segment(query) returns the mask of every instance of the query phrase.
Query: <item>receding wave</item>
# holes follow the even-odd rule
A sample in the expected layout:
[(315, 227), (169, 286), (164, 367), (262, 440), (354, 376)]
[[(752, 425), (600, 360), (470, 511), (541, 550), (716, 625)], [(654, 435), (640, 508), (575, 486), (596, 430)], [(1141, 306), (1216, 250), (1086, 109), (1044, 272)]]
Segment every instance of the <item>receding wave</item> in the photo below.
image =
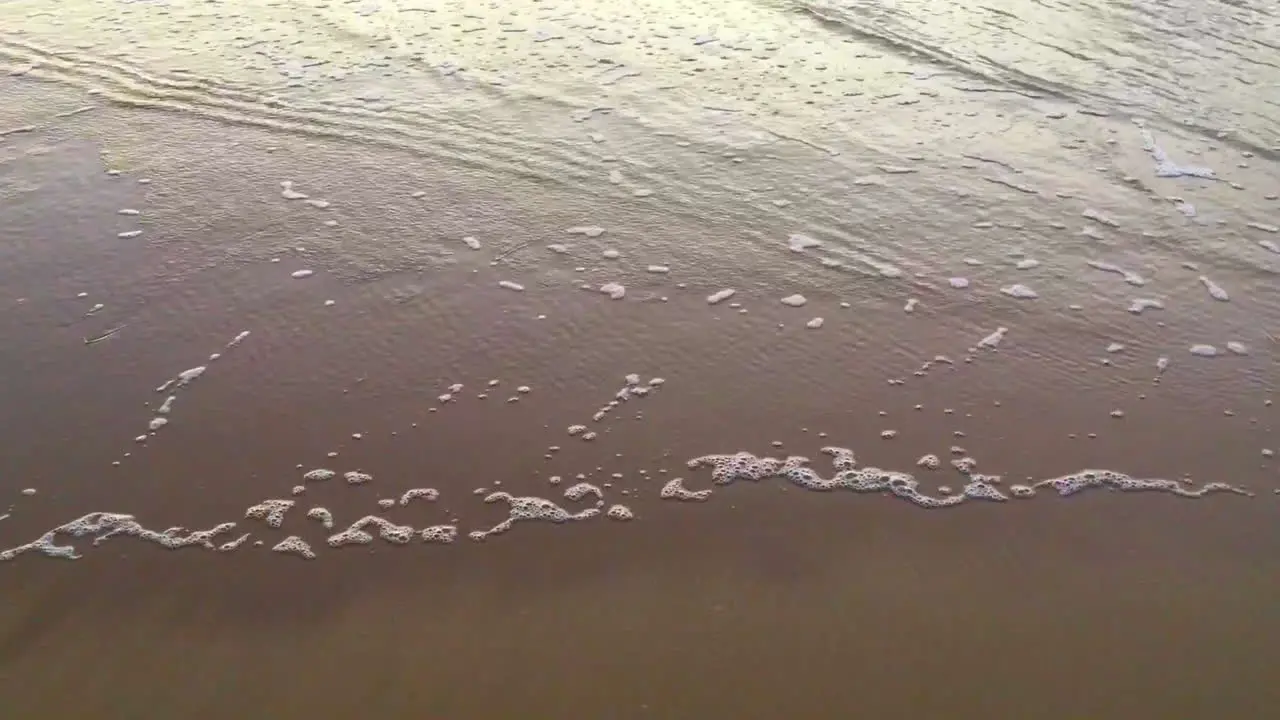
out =
[[(166, 74), (80, 51), (46, 48), (22, 39), (0, 36), (0, 60), (14, 68), (13, 74), (76, 87), (118, 105), (184, 114), (224, 122), (388, 147), (514, 177), (565, 187), (579, 194), (612, 197), (647, 197), (658, 189), (665, 212), (695, 220), (706, 218), (711, 207), (715, 215), (744, 227), (760, 227), (761, 221), (785, 227), (796, 221), (782, 206), (725, 200), (743, 195), (740, 182), (725, 171), (685, 173), (648, 167), (642, 160), (626, 163), (626, 179), (620, 184), (601, 173), (601, 154), (561, 137), (525, 131), (504, 132), (505, 127), (493, 117), (473, 122), (466, 114), (418, 106), (375, 109), (321, 100), (276, 97), (245, 84), (191, 74)], [(843, 240), (848, 258), (855, 263), (845, 270), (875, 275), (881, 267), (903, 262), (891, 249), (863, 247), (855, 235), (832, 226), (828, 233)], [(644, 119), (623, 118), (640, 128), (664, 135)], [(783, 246), (772, 239), (755, 238), (764, 246), (781, 253)], [(793, 140), (783, 134), (768, 141)]]
[[(916, 0), (887, 4), (857, 0), (794, 0), (794, 7), (829, 28), (905, 56), (923, 58), (959, 74), (1022, 94), (1067, 100), (1106, 111), (1158, 118), (1210, 137), (1221, 135), (1224, 128), (1236, 130), (1231, 137), (1218, 138), (1274, 158), (1277, 154), (1267, 141), (1280, 131), (1273, 101), (1252, 101), (1249, 87), (1277, 77), (1276, 48), (1264, 38), (1280, 24), (1263, 6), (1217, 7), (1217, 12), (1196, 3), (1037, 2), (1018, 5), (1016, 12), (984, 6), (932, 0)], [(1212, 48), (1203, 43), (1202, 36), (1212, 37)]]

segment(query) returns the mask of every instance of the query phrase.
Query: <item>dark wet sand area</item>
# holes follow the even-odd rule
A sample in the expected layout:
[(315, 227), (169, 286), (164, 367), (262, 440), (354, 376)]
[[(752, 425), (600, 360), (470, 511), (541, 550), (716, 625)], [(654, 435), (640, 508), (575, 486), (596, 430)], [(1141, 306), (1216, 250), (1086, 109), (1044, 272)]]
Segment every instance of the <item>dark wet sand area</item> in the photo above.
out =
[[(735, 276), (759, 256), (714, 263), (715, 241), (674, 254), (671, 277), (630, 275), (624, 301), (574, 288), (576, 275), (606, 281), (596, 247), (565, 260), (544, 250), (574, 224), (612, 225), (606, 200), (499, 202), (498, 182), (459, 172), (438, 179), (393, 153), (312, 142), (306, 156), (257, 151), (267, 133), (219, 129), (225, 148), (196, 142), (212, 125), (160, 116), (103, 113), (108, 119), (5, 140), (0, 374), (5, 378), (0, 487), (0, 547), (12, 547), (91, 510), (133, 513), (145, 526), (202, 528), (233, 520), (267, 544), (224, 554), (113, 539), (70, 562), (30, 555), (0, 566), (0, 694), (13, 717), (289, 717), (842, 718), (1265, 718), (1280, 699), (1271, 677), (1280, 657), (1280, 531), (1275, 460), (1259, 453), (1276, 446), (1272, 351), (1198, 361), (1185, 351), (1195, 339), (1276, 321), (1273, 295), (1244, 296), (1206, 311), (1169, 311), (1155, 323), (1120, 311), (1086, 317), (978, 297), (888, 289), (881, 280), (813, 281), (783, 265)], [(929, 490), (965, 480), (944, 464), (958, 445), (1006, 484), (1089, 468), (1244, 485), (1257, 496), (1215, 495), (1202, 500), (1103, 491), (926, 511), (889, 496), (806, 492), (775, 481), (718, 488), (706, 504), (660, 501), (656, 491), (671, 476), (710, 488), (710, 474), (684, 465), (704, 453), (804, 454), (829, 475), (822, 445), (852, 446), (861, 464), (914, 473)], [(520, 523), (508, 534), (475, 544), (464, 535), (504, 518), (475, 488), (540, 495), (577, 508), (547, 478), (581, 473), (636, 513), (633, 522)], [(463, 535), (456, 544), (331, 548), (304, 508), (325, 505), (342, 526), (411, 487), (439, 488), (440, 501), (386, 510), (387, 518), (420, 526), (458, 519)], [(288, 495), (311, 467), (369, 471), (368, 485), (312, 484), (278, 530), (242, 518), (248, 505)], [(178, 396), (170, 424), (139, 445), (166, 379), (205, 360), (244, 329), (252, 333)], [(279, 207), (280, 179), (320, 186), (324, 167), (345, 196), (326, 212)], [(599, 424), (589, 420), (631, 373), (667, 380), (654, 394), (624, 402)], [(108, 178), (102, 151), (125, 144), (154, 148), (144, 168)], [(308, 540), (320, 556), (311, 562), (268, 550), (290, 533)], [(656, 231), (707, 238), (708, 228), (649, 217)], [(1011, 328), (998, 350), (964, 355), (998, 325)], [(706, 302), (707, 293), (731, 285), (748, 312)], [(142, 207), (143, 237), (116, 238), (133, 225), (117, 209)], [(956, 359), (917, 378), (912, 371), (939, 353)], [(578, 422), (600, 430), (591, 443), (565, 433)], [(456, 239), (467, 233), (485, 239), (475, 258)], [(923, 453), (940, 455), (944, 470), (916, 470)], [(804, 309), (777, 302), (794, 291), (810, 297)], [(1155, 357), (1165, 353), (1174, 361), (1156, 385)], [(453, 403), (436, 400), (453, 382), (466, 385)], [(407, 198), (415, 186), (432, 190), (434, 205)], [(122, 324), (119, 334), (88, 346), (83, 339)], [(1119, 336), (1132, 350), (1108, 356), (1102, 348)], [(906, 293), (924, 298), (916, 314), (902, 312)], [(204, 160), (183, 165), (179, 151), (188, 143)], [(320, 220), (338, 217), (344, 232), (326, 235)], [(499, 280), (521, 281), (523, 293), (498, 288)], [(514, 227), (538, 240), (520, 249)]]

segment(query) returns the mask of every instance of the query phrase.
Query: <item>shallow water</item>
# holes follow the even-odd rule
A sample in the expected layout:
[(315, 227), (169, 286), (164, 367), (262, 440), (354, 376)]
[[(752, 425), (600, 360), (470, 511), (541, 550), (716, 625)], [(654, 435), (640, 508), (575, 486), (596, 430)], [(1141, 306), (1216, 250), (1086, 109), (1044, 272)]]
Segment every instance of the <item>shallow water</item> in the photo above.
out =
[[(15, 548), (91, 511), (126, 513), (162, 537), (69, 538), (79, 561), (24, 554), (0, 565), (0, 694), (17, 715), (345, 717), (373, 712), (434, 717), (849, 717), (1261, 717), (1280, 700), (1266, 673), (1280, 658), (1275, 406), (1280, 148), (1280, 9), (1264, 3), (729, 3), (45, 2), (0, 2), (0, 377), (5, 378), (0, 415), (0, 548)], [(954, 496), (973, 480), (950, 466), (965, 457), (1012, 499), (927, 511), (891, 493), (809, 492), (781, 477), (722, 485), (687, 460), (713, 452), (806, 457), (828, 478), (824, 446), (852, 446), (860, 466), (911, 474), (930, 497)], [(1018, 500), (1009, 488), (1092, 468), (1172, 481), (1185, 492), (1219, 481), (1247, 491), (1190, 498), (1102, 489)], [(516, 523), (507, 534), (468, 540), (508, 516), (498, 492), (546, 498), (575, 513), (595, 504), (563, 495), (584, 479), (635, 519)], [(326, 538), (370, 513), (415, 528), (456, 524), (457, 542), (329, 548)], [(234, 552), (160, 545), (226, 521), (237, 523), (213, 545), (252, 533)], [(294, 499), (279, 529), (244, 514), (265, 499)], [(703, 503), (659, 498), (673, 477), (712, 495)], [(292, 535), (316, 551), (313, 562), (269, 550)], [(608, 408), (632, 372), (652, 391)], [(380, 506), (414, 488), (439, 489), (440, 499)], [(333, 512), (332, 531), (305, 515), (314, 506)], [(303, 481), (313, 467), (338, 471), (329, 481)]]

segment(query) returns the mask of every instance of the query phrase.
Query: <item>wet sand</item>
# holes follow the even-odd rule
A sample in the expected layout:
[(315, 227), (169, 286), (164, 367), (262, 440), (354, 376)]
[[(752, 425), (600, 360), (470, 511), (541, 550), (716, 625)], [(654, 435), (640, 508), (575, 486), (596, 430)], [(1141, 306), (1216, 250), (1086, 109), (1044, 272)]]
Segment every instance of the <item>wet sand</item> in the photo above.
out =
[[(5, 129), (56, 118), (0, 141), (5, 244), (0, 248), (2, 417), (0, 547), (12, 547), (91, 510), (131, 513), (151, 529), (235, 522), (265, 544), (222, 554), (115, 538), (71, 562), (31, 554), (0, 566), (0, 693), (16, 718), (92, 713), (107, 717), (342, 717), (374, 713), (421, 717), (745, 718), (812, 717), (1262, 718), (1280, 699), (1270, 675), (1280, 657), (1280, 531), (1275, 458), (1274, 356), (1262, 328), (1280, 329), (1272, 267), (1231, 260), (1180, 271), (1173, 242), (1096, 244), (1133, 260), (1153, 285), (1136, 289), (1109, 273), (1077, 274), (1080, 258), (1047, 240), (1020, 245), (1049, 264), (1030, 280), (1010, 267), (1010, 233), (991, 243), (983, 266), (964, 266), (965, 245), (931, 269), (896, 279), (822, 271), (786, 249), (787, 225), (745, 225), (766, 216), (736, 206), (703, 218), (478, 168), (453, 166), (402, 151), (107, 105), (62, 118), (86, 102), (82, 94), (22, 79), (1, 80)], [(1097, 467), (1144, 477), (1232, 482), (1256, 493), (1190, 500), (1159, 494), (1098, 491), (927, 511), (885, 494), (810, 493), (777, 480), (718, 487), (707, 503), (660, 501), (657, 488), (678, 475), (693, 489), (712, 487), (709, 473), (684, 464), (705, 453), (803, 454), (827, 476), (823, 445), (852, 446), (862, 464), (916, 474), (925, 489), (965, 484), (953, 469), (917, 470), (916, 458), (959, 446), (1007, 485)], [(519, 523), (510, 533), (477, 543), (464, 536), (504, 518), (472, 492), (479, 487), (547, 497), (577, 510), (561, 493), (579, 472), (636, 513), (633, 522)], [(388, 509), (386, 517), (418, 527), (457, 520), (463, 535), (455, 544), (330, 548), (304, 508), (327, 506), (341, 527), (411, 487), (439, 488), (441, 500)], [(288, 494), (311, 467), (369, 471), (370, 484), (312, 483), (278, 530), (243, 518), (246, 506)], [(200, 364), (244, 329), (252, 333), (179, 394), (169, 424), (139, 445), (166, 379)], [(590, 421), (631, 373), (666, 379), (658, 390)], [(1196, 359), (1187, 347), (1245, 337), (1251, 354)], [(268, 550), (292, 533), (307, 539), (320, 556), (311, 562)], [(1134, 315), (1124, 305), (1145, 294), (1166, 298), (1171, 309)], [(1203, 271), (1232, 290), (1230, 303), (1213, 302), (1196, 280)], [(324, 209), (281, 198), (283, 180), (333, 206)], [(1027, 281), (1041, 296), (1024, 302), (1000, 295), (999, 287)], [(997, 352), (967, 350), (1001, 325), (1010, 329)], [(576, 287), (618, 281), (628, 286), (622, 301)], [(738, 238), (750, 231), (775, 238), (776, 252)], [(601, 433), (588, 443), (565, 432), (579, 422)], [(607, 231), (595, 240), (564, 229), (599, 224)], [(973, 277), (973, 291), (948, 289), (947, 276)], [(705, 297), (726, 286), (739, 294), (713, 307)], [(453, 382), (466, 385), (452, 404), (436, 400)], [(939, 353), (957, 361), (912, 374)], [(797, 309), (778, 300), (797, 291), (809, 300)], [(1157, 357), (1172, 363), (1155, 384)]]

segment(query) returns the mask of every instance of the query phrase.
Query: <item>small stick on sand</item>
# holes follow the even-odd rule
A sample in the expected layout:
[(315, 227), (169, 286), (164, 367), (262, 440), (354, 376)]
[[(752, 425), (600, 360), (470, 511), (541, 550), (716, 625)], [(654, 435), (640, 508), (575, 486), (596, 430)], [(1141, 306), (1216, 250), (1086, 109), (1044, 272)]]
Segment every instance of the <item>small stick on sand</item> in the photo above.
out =
[(100, 335), (90, 338), (85, 338), (83, 342), (87, 345), (91, 345), (100, 342), (113, 336), (126, 327), (126, 325), (121, 325), (107, 331)]
[(496, 263), (501, 261), (513, 254), (529, 246), (531, 242), (527, 241), (524, 241), (501, 253), (494, 258), (493, 262)]

